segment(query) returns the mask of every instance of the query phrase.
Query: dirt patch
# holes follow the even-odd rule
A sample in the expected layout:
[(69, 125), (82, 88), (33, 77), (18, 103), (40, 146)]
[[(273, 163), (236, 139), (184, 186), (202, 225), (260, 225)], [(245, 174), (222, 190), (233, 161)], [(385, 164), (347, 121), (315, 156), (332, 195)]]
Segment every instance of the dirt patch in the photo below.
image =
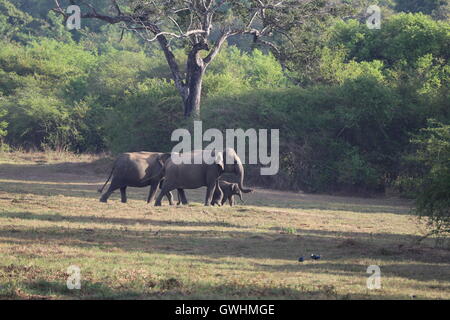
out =
[(264, 236), (260, 235), (252, 235), (254, 236), (250, 236), (249, 239), (258, 240), (267, 240), (268, 238)]
[(361, 247), (362, 244), (356, 240), (354, 239), (346, 239), (342, 241), (336, 246), (339, 248), (349, 248), (349, 247), (353, 248), (357, 247)]
[(166, 290), (168, 290), (179, 289), (183, 287), (183, 282), (175, 278), (170, 278), (161, 281), (160, 284), (161, 289)]
[(285, 236), (283, 237), (278, 237), (273, 240), (273, 241), (278, 242), (283, 242), (283, 243), (291, 241), (290, 240), (290, 238)]

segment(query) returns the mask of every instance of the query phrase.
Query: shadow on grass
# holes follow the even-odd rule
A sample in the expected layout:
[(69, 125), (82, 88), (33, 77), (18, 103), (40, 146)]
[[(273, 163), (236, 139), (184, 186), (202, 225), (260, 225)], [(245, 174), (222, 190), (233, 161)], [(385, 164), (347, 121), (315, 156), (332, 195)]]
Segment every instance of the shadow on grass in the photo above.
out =
[[(223, 228), (232, 228), (240, 230), (247, 229), (250, 227), (221, 221), (180, 221), (155, 219), (150, 216), (142, 218), (101, 217), (97, 216), (81, 215), (43, 214), (37, 214), (29, 212), (9, 212), (5, 211), (1, 213), (1, 217), (16, 219), (32, 220), (54, 222), (66, 222), (81, 223), (112, 224), (120, 226), (128, 225), (133, 226), (137, 224), (152, 227), (165, 227), (169, 226), (180, 227), (200, 227)], [(295, 229), (295, 233), (287, 234), (281, 227), (272, 227), (270, 235), (275, 236), (275, 241), (282, 242), (287, 239), (292, 240), (304, 241), (308, 242), (309, 238), (319, 238), (336, 245), (336, 239), (358, 239), (356, 240), (350, 240), (349, 250), (364, 249), (364, 244), (360, 242), (372, 243), (382, 240), (385, 242), (395, 242), (398, 244), (404, 244), (416, 241), (422, 237), (409, 235), (389, 233), (348, 232), (340, 231), (305, 229)], [(161, 233), (169, 233), (189, 235), (202, 235), (215, 234), (219, 233), (225, 236), (244, 238), (249, 238), (255, 241), (262, 241), (268, 239), (255, 232), (243, 231), (225, 230), (166, 230)], [(395, 255), (397, 251), (392, 248), (386, 250), (380, 253), (387, 256)], [(148, 231), (129, 231), (135, 233), (144, 238), (147, 237)], [(94, 231), (100, 235), (107, 229), (101, 228)], [(83, 229), (67, 229), (74, 231)]]
[[(101, 283), (92, 283), (88, 281), (82, 281), (81, 290), (69, 290), (63, 280), (59, 281), (35, 280), (18, 285), (14, 288), (12, 287), (0, 293), (0, 298), (13, 299), (94, 299), (98, 300), (105, 299), (197, 299), (226, 298), (230, 299), (237, 298), (246, 298), (250, 299), (259, 298), (289, 299), (322, 298), (338, 298), (337, 293), (331, 288), (325, 288), (325, 290), (310, 291), (287, 288), (278, 288), (267, 286), (258, 286), (250, 285), (243, 287), (235, 285), (223, 285), (219, 286), (199, 285), (192, 285), (186, 286), (181, 283), (175, 288), (159, 287), (151, 288), (146, 290), (141, 288), (125, 289), (127, 288), (113, 288)], [(18, 286), (21, 290), (16, 290)]]
[[(365, 233), (336, 233), (320, 230), (305, 230), (301, 236), (271, 233), (265, 234), (240, 230), (175, 230), (171, 229), (139, 231), (108, 228), (94, 229), (71, 228), (57, 226), (51, 227), (27, 229), (16, 227), (2, 228), (0, 232), (1, 242), (22, 246), (44, 246), (48, 244), (66, 247), (75, 247), (99, 250), (106, 253), (119, 250), (152, 254), (171, 254), (189, 256), (194, 259), (199, 256), (215, 264), (215, 260), (224, 258), (243, 259), (277, 260), (275, 265), (264, 263), (252, 263), (252, 271), (300, 272), (305, 271), (341, 274), (359, 273), (364, 272), (362, 265), (345, 263), (345, 259), (358, 260), (379, 260), (385, 274), (409, 279), (449, 281), (450, 277), (450, 252), (446, 250), (437, 251), (427, 247), (408, 247), (406, 242), (399, 241), (399, 235), (383, 234), (369, 235)], [(315, 263), (298, 263), (297, 259), (301, 254), (306, 256), (313, 252), (320, 253), (323, 258)], [(355, 244), (347, 245), (342, 240), (343, 234), (352, 238)], [(39, 257), (39, 253), (30, 252), (25, 255), (35, 258)], [(155, 226), (165, 225), (165, 221), (155, 221)], [(223, 260), (216, 263), (224, 264)], [(153, 225), (151, 219), (148, 224)], [(286, 262), (280, 265), (281, 260)]]
[[(442, 263), (430, 263), (424, 264), (409, 262), (407, 264), (397, 263), (392, 263), (392, 261), (383, 261), (379, 266), (384, 277), (398, 277), (408, 279), (413, 279), (423, 281), (435, 280), (441, 282), (440, 285), (450, 289), (450, 276), (449, 265), (444, 263), (444, 261), (439, 261)], [(311, 273), (318, 273), (331, 274), (339, 276), (351, 276), (356, 274), (365, 275), (367, 270), (367, 266), (359, 264), (354, 264), (334, 262), (313, 262), (294, 265), (295, 264), (288, 264), (272, 266), (258, 264), (258, 266), (267, 271), (282, 272), (290, 271), (295, 272), (303, 271)]]
[[(32, 182), (34, 183), (20, 182), (2, 182), (1, 184), (0, 190), (10, 193), (21, 194), (30, 194), (44, 196), (53, 196), (60, 195), (70, 197), (76, 197), (88, 199), (100, 199), (101, 194), (96, 190), (103, 185), (99, 184), (70, 184), (40, 183)], [(149, 192), (149, 187), (139, 188), (140, 193), (134, 192), (137, 188), (127, 188), (127, 195), (128, 199), (146, 201), (147, 194), (141, 194)], [(110, 197), (109, 201), (120, 201), (120, 193), (118, 190)]]
[(77, 182), (85, 180), (100, 179), (104, 176), (106, 181), (106, 179), (112, 167), (112, 160), (110, 159), (103, 158), (90, 162), (73, 162), (51, 163), (21, 164), (0, 164), (0, 178), (14, 180), (19, 179), (32, 180), (36, 180), (44, 182), (61, 182), (67, 179), (71, 179), (65, 182)]
[(142, 292), (131, 290), (116, 290), (98, 282), (93, 283), (89, 281), (81, 280), (81, 289), (69, 290), (65, 281), (49, 281), (42, 279), (36, 280), (13, 285), (0, 290), (0, 299), (16, 299), (39, 300), (44, 300), (56, 298), (68, 300), (77, 299), (137, 299), (142, 298)]
[[(327, 195), (319, 201), (303, 197), (295, 197), (295, 194), (291, 193), (283, 197), (275, 197), (267, 193), (263, 190), (258, 190), (253, 193), (244, 196), (246, 202), (237, 204), (244, 207), (243, 211), (252, 209), (245, 209), (245, 206), (267, 207), (277, 209), (317, 210), (338, 211), (361, 213), (382, 213), (411, 215), (409, 208), (404, 205), (393, 204), (391, 205), (381, 205), (382, 200), (378, 199), (378, 203), (361, 203), (361, 199), (355, 199), (353, 203), (349, 197), (346, 202), (334, 200), (337, 197), (332, 197), (327, 200)], [(89, 184), (85, 183), (87, 178), (76, 181), (67, 181), (61, 182), (61, 177), (59, 180), (52, 183), (39, 182), (30, 180), (30, 182), (24, 181), (2, 181), (0, 187), (0, 191), (17, 194), (31, 194), (43, 196), (51, 196), (60, 195), (70, 197), (75, 197), (98, 200), (101, 196), (96, 190), (102, 186), (104, 182), (97, 180)], [(127, 195), (130, 200), (146, 201), (150, 187), (138, 188), (133, 188), (129, 187), (127, 190)], [(200, 189), (186, 191), (189, 202), (203, 203), (206, 188), (198, 188)], [(120, 194), (117, 190), (108, 201), (113, 203), (120, 201)], [(173, 194), (176, 200), (176, 190)], [(3, 180), (9, 180), (2, 177)]]
[[(132, 288), (115, 288), (99, 282), (81, 281), (81, 290), (69, 290), (64, 281), (49, 281), (41, 279), (14, 285), (0, 291), (0, 299), (26, 299), (33, 300), (62, 299), (107, 300), (152, 299), (248, 299), (254, 300), (259, 299), (329, 299), (333, 300), (362, 299), (402, 299), (404, 296), (388, 296), (382, 292), (367, 294), (340, 294), (333, 285), (320, 285), (308, 287), (302, 285), (286, 287), (274, 285), (270, 283), (266, 285), (244, 284), (235, 284), (207, 285), (199, 283), (186, 285), (173, 278), (161, 281), (159, 285), (149, 288), (136, 287)], [(163, 283), (175, 282), (179, 283), (175, 287), (167, 286)]]
[(56, 222), (65, 222), (88, 223), (86, 224), (95, 223), (126, 225), (134, 225), (139, 224), (153, 226), (175, 226), (186, 227), (190, 226), (199, 227), (217, 227), (240, 228), (246, 228), (243, 226), (221, 221), (214, 222), (192, 221), (155, 220), (148, 218), (129, 218), (107, 217), (89, 216), (87, 215), (81, 216), (53, 214), (35, 214), (28, 212), (2, 212), (0, 216), (6, 218), (43, 221)]

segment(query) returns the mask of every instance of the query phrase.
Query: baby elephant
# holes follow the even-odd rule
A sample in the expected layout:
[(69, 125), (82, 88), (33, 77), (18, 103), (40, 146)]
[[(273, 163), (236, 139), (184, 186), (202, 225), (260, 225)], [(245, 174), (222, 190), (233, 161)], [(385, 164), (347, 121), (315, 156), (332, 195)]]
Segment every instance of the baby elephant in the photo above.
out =
[(222, 190), (223, 196), (221, 200), (221, 191), (216, 188), (214, 192), (213, 199), (211, 204), (213, 205), (217, 204), (218, 205), (223, 205), (228, 199), (230, 206), (234, 206), (234, 195), (238, 195), (241, 201), (243, 201), (242, 197), (242, 193), (237, 183), (232, 183), (222, 180), (219, 181), (220, 189)]

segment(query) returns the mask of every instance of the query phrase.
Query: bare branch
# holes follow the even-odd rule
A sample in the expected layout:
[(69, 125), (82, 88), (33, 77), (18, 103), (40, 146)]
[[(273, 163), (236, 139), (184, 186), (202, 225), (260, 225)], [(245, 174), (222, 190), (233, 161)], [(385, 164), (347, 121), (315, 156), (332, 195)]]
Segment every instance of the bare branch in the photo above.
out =
[(116, 9), (119, 16), (123, 15), (122, 14), (121, 10), (116, 0), (111, 0), (111, 1), (113, 5)]
[(215, 5), (211, 7), (210, 7), (209, 11), (216, 11), (224, 4), (226, 0), (220, 0), (216, 2), (216, 5)]
[(251, 26), (253, 23), (255, 19), (258, 15), (259, 11), (257, 9), (253, 14), (246, 28), (251, 28)]
[(186, 8), (175, 9), (173, 12), (173, 13), (177, 13), (183, 11), (189, 10), (190, 9), (186, 7)]
[(174, 18), (173, 18), (169, 16), (168, 17), (175, 25), (178, 29), (181, 35), (183, 32), (181, 28)]
[(278, 58), (281, 54), (280, 49), (273, 43), (269, 41), (262, 39), (258, 38), (257, 41), (271, 48), (272, 48), (273, 52), (274, 50), (276, 55)]
[(93, 4), (88, 3), (84, 2), (86, 1), (80, 0), (81, 3), (87, 6), (91, 9), (93, 14), (98, 15), (98, 14), (94, 6), (91, 5)]
[(51, 9), (55, 12), (60, 14), (63, 15), (64, 18), (67, 18), (67, 15), (65, 10), (63, 9), (62, 8), (58, 0), (55, 0), (55, 5), (56, 3), (57, 8), (55, 8)]
[[(152, 42), (158, 39), (158, 37), (162, 36), (163, 35), (170, 36), (176, 38), (184, 38), (194, 34), (200, 34), (205, 33), (205, 31), (200, 29), (195, 29), (197, 30), (193, 30), (187, 31), (188, 32), (182, 34), (178, 34), (171, 32), (164, 32), (164, 31), (157, 33), (154, 37), (150, 38), (146, 38), (144, 37), (143, 39), (148, 42)], [(135, 31), (139, 30), (142, 30), (142, 28), (131, 28), (133, 27), (127, 29)]]
[(219, 38), (216, 43), (214, 47), (210, 52), (203, 60), (206, 66), (207, 65), (217, 56), (217, 55), (220, 51), (221, 48), (223, 44), (226, 40), (231, 34), (227, 32), (224, 31)]

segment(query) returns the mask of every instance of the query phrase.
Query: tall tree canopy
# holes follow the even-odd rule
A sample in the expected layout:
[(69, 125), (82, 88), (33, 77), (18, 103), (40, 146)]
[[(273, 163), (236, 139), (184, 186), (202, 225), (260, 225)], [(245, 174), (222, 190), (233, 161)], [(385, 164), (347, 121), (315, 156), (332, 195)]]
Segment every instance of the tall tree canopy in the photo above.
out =
[[(140, 0), (110, 0), (110, 6), (106, 8), (96, 7), (93, 2), (75, 0), (67, 2), (55, 0), (56, 7), (55, 11), (67, 17), (65, 6), (71, 4), (79, 5), (82, 9), (82, 18), (98, 19), (111, 24), (120, 24), (124, 31), (131, 31), (147, 42), (158, 42), (170, 68), (175, 85), (183, 101), (184, 113), (186, 117), (193, 115), (198, 118), (200, 111), (200, 103), (203, 77), (207, 68), (217, 55), (228, 38), (239, 35), (249, 35), (249, 40), (266, 45), (276, 53), (280, 52), (276, 41), (277, 37), (287, 36), (292, 28), (313, 16), (324, 15), (332, 8), (331, 1), (317, 0), (191, 0), (156, 0), (152, 1)], [(185, 47), (187, 53), (185, 69), (183, 70), (176, 60), (172, 50), (177, 46)]]

